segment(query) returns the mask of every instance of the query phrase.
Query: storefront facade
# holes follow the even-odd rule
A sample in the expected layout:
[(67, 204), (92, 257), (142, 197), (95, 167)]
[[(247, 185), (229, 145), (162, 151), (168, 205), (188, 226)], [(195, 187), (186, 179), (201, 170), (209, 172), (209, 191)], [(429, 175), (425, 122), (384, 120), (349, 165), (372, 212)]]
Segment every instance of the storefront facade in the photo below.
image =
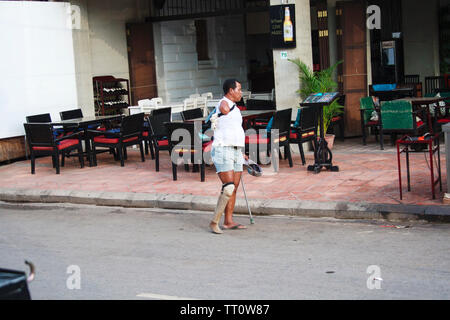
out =
[[(70, 3), (76, 9), (73, 18), (77, 20), (72, 31), (76, 84), (77, 105), (62, 108), (81, 107), (85, 115), (95, 114), (92, 77), (107, 75), (130, 79), (132, 98), (130, 104), (137, 104), (137, 100), (159, 96), (166, 102), (178, 102), (194, 93), (212, 92), (216, 96), (221, 96), (221, 82), (230, 77), (240, 79), (244, 89), (256, 92), (267, 92), (274, 88), (277, 109), (296, 108), (301, 100), (296, 92), (300, 86), (297, 67), (287, 59), (299, 58), (312, 68), (320, 70), (342, 60), (336, 76), (340, 92), (346, 95), (345, 116), (347, 137), (360, 135), (359, 99), (368, 94), (368, 84), (392, 81), (392, 77), (382, 63), (380, 47), (383, 41), (395, 40), (399, 44), (401, 56), (396, 61), (397, 82), (404, 75), (419, 74), (423, 82), (425, 77), (441, 74), (442, 56), (440, 44), (439, 11), (449, 5), (448, 0), (396, 0), (390, 1), (372, 0), (368, 1), (356, 0), (343, 1), (323, 0), (212, 1), (210, 7), (201, 7), (204, 1), (144, 0), (75, 0)], [(269, 6), (295, 4), (295, 24), (296, 46), (292, 48), (271, 48)], [(381, 29), (369, 29), (366, 21), (374, 15), (366, 9), (374, 5), (380, 8)], [(18, 156), (16, 151), (12, 157), (7, 147), (2, 149), (1, 162)], [(23, 138), (18, 137), (18, 148), (23, 149)]]

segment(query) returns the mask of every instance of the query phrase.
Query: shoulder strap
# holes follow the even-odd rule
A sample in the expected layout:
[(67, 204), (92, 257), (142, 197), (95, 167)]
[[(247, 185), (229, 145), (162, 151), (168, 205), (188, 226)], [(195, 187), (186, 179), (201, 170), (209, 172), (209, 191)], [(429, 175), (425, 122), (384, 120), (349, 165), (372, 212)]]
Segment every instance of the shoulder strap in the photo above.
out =
[[(234, 104), (230, 110), (230, 112), (233, 111), (236, 106), (236, 104)], [(220, 112), (219, 111), (218, 117), (220, 117), (224, 115), (225, 114), (223, 114)]]

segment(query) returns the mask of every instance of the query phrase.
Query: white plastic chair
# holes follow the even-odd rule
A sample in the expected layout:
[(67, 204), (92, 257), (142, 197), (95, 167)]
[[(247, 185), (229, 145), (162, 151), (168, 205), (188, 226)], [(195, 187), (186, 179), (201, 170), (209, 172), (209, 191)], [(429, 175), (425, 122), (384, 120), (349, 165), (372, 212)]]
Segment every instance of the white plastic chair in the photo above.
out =
[(188, 98), (183, 101), (184, 106), (183, 109), (184, 110), (188, 110), (196, 108), (196, 100), (193, 98)]
[(244, 103), (246, 103), (248, 99), (249, 99), (251, 95), (251, 91), (242, 91), (242, 96)]
[(152, 104), (154, 104), (156, 106), (162, 105), (163, 103), (163, 102), (162, 98), (158, 97), (154, 97), (156, 98), (153, 98), (150, 100)]
[(207, 115), (207, 98), (205, 97), (197, 97), (195, 101), (196, 105), (196, 108), (202, 108), (204, 116)]
[(138, 101), (138, 105), (140, 108), (140, 112), (142, 112), (147, 113), (147, 114), (151, 112), (151, 110), (155, 108), (157, 106), (149, 99), (143, 99)]
[(138, 101), (138, 106), (143, 107), (141, 106), (148, 105), (152, 102), (151, 101), (150, 99), (143, 99)]
[(212, 92), (208, 92), (201, 94), (201, 97), (205, 97), (207, 99), (213, 99), (213, 95)]
[(272, 100), (272, 92), (268, 92), (266, 93), (251, 93), (250, 95), (250, 99), (265, 100)]
[(128, 107), (129, 113), (129, 115), (132, 115), (142, 112), (142, 107), (138, 106), (130, 106)]

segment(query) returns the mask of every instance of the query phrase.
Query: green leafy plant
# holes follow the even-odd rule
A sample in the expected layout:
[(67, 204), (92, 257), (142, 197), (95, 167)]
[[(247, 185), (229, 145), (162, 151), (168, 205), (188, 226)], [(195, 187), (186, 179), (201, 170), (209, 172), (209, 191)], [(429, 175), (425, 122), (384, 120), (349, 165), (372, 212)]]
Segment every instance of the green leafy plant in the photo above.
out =
[[(338, 85), (333, 79), (333, 75), (337, 67), (342, 61), (338, 62), (326, 69), (315, 72), (303, 62), (299, 59), (287, 59), (292, 63), (296, 64), (299, 70), (300, 89), (296, 91), (302, 99), (304, 99), (311, 94), (322, 92), (336, 92)], [(340, 105), (336, 100), (331, 104), (323, 107), (324, 120), (324, 131), (326, 134), (333, 118), (343, 113), (344, 106)]]

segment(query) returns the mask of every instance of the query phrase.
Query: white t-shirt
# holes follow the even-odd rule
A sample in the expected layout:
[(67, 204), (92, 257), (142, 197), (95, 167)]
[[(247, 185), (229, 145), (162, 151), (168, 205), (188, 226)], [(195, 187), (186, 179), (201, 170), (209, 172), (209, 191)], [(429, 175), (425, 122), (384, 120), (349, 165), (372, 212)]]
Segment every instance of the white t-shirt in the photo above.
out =
[[(245, 135), (244, 131), (242, 127), (242, 116), (238, 107), (236, 105), (234, 109), (225, 115), (221, 115), (217, 120), (216, 124), (216, 128), (214, 131), (214, 135), (213, 146), (232, 146), (245, 147)], [(219, 102), (216, 107), (215, 112), (219, 114), (220, 112), (220, 105), (222, 101), (226, 101), (230, 109), (236, 104), (224, 96)]]

